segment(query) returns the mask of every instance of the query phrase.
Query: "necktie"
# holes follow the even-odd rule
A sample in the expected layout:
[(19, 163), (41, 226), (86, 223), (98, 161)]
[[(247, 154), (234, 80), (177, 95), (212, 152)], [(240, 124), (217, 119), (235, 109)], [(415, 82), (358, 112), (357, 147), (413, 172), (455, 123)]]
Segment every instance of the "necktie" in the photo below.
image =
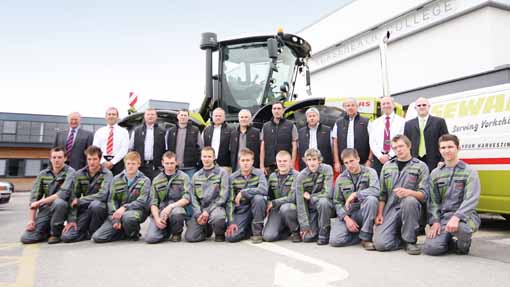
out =
[(386, 154), (387, 153), (390, 151), (390, 117), (386, 115), (386, 119), (384, 133), (384, 137), (383, 150)]
[(72, 128), (67, 139), (66, 146), (66, 153), (68, 156), (71, 152), (73, 145), (75, 130), (76, 129)]
[(421, 118), (420, 119), (420, 126), (419, 124), (420, 132), (420, 137), (419, 148), (418, 153), (419, 157), (423, 157), (426, 153), (425, 141), (424, 134), (425, 120)]
[(113, 133), (114, 128), (113, 125), (110, 129), (109, 135), (107, 140), (107, 144), (106, 151), (107, 155), (112, 155), (113, 149), (113, 137), (114, 131)]

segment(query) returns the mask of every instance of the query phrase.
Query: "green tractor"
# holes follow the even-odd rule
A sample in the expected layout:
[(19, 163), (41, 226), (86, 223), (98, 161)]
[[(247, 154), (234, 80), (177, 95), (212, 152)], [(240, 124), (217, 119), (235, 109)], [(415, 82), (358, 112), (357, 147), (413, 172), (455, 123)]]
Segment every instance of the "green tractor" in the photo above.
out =
[[(296, 95), (297, 80), (303, 81), (309, 95), (310, 93), (310, 75), (307, 63), (310, 56), (311, 48), (310, 44), (298, 36), (285, 33), (280, 30), (276, 35), (258, 36), (218, 41), (215, 33), (203, 33), (200, 48), (206, 52), (206, 77), (205, 97), (198, 111), (191, 113), (192, 122), (202, 129), (207, 125), (215, 108), (220, 107), (224, 109), (227, 123), (237, 123), (238, 113), (241, 109), (251, 110), (253, 125), (260, 129), (264, 123), (272, 118), (271, 104), (276, 101), (282, 101), (286, 108), (284, 116), (295, 122), (298, 128), (306, 124), (305, 110), (313, 106), (319, 109), (322, 123), (332, 127), (334, 123), (343, 113), (341, 106), (341, 97), (331, 98), (304, 97)], [(372, 119), (379, 113), (378, 98), (363, 98), (364, 105), (360, 105), (360, 113)], [(143, 121), (143, 113), (136, 113), (123, 119), (119, 125), (132, 129)], [(175, 124), (177, 111), (160, 110), (158, 114), (160, 121), (167, 125)]]

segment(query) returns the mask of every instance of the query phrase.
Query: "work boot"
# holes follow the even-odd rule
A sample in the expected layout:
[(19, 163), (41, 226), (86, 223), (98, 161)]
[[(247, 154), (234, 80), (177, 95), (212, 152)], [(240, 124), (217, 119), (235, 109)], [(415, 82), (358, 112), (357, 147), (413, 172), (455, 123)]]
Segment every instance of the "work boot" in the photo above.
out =
[(214, 241), (217, 242), (224, 242), (225, 240), (225, 235), (215, 235)]
[(455, 238), (451, 238), (448, 242), (448, 253), (452, 253), (453, 254), (457, 252), (457, 239)]
[(317, 243), (317, 245), (325, 245), (329, 244), (330, 227), (328, 226), (329, 227), (321, 228), (321, 230), (319, 232)]
[(370, 241), (362, 240), (361, 244), (364, 249), (370, 251), (374, 251), (375, 249), (375, 248), (374, 244)]
[(410, 255), (420, 255), (421, 253), (421, 248), (415, 243), (406, 243), (406, 247), (405, 248), (406, 252)]
[(292, 232), (290, 236), (291, 241), (295, 243), (301, 242), (302, 240), (300, 235), (299, 232)]
[(251, 239), (252, 243), (257, 244), (258, 244), (263, 242), (263, 239), (261, 235), (253, 235), (252, 237), (251, 235)]
[(458, 240), (455, 240), (456, 246), (455, 253), (458, 255), (465, 255), (469, 254), (471, 244), (471, 240), (468, 241), (470, 242), (464, 242), (461, 244), (458, 243)]
[(175, 234), (170, 237), (170, 241), (175, 242), (180, 242), (181, 240), (181, 234)]
[(52, 236), (54, 235), (50, 236), (48, 240), (48, 244), (56, 244), (61, 242), (61, 238), (58, 236)]

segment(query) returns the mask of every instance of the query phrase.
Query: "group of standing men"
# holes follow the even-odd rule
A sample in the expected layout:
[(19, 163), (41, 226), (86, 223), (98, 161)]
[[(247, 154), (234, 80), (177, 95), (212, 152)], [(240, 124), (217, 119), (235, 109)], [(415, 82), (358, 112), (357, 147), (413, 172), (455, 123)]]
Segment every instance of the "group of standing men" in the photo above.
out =
[[(404, 246), (409, 255), (422, 253), (416, 241), (424, 211), (428, 210), (429, 230), (424, 250), (428, 254), (442, 254), (450, 249), (463, 253), (468, 253), (472, 233), (477, 229), (480, 222), (475, 210), (480, 191), (478, 176), (472, 168), (458, 159), (459, 143), (456, 137), (448, 134), (444, 119), (429, 115), (430, 104), (423, 97), (416, 101), (417, 117), (407, 122), (394, 113), (393, 99), (386, 97), (381, 100), (383, 115), (371, 123), (358, 113), (356, 99), (344, 100), (345, 116), (338, 119), (332, 129), (320, 122), (320, 113), (315, 107), (306, 111), (307, 125), (298, 130), (294, 124), (283, 117), (284, 105), (278, 101), (272, 105), (273, 118), (264, 124), (261, 131), (251, 126), (251, 113), (247, 110), (239, 111), (239, 125), (233, 128), (225, 124), (225, 112), (220, 107), (213, 111), (213, 124), (204, 129), (202, 135), (189, 121), (189, 111), (178, 111), (176, 126), (166, 130), (158, 126), (156, 110), (145, 110), (143, 125), (134, 129), (131, 138), (126, 130), (117, 125), (118, 111), (110, 107), (106, 113), (107, 126), (101, 128), (93, 135), (79, 127), (79, 113), (69, 115), (69, 130), (58, 133), (50, 156), (51, 166), (38, 176), (32, 191), (28, 226), (21, 239), (24, 244), (47, 240), (51, 243), (79, 241), (92, 238), (96, 242), (139, 238), (140, 225), (150, 216), (149, 228), (144, 238), (146, 242), (179, 241), (186, 222), (185, 240), (192, 242), (202, 241), (214, 234), (214, 240), (236, 242), (249, 237), (256, 243), (279, 240), (288, 236), (294, 242), (316, 242), (320, 245), (344, 246), (359, 243), (367, 250), (395, 250)], [(333, 170), (340, 174), (333, 185)], [(301, 171), (293, 170), (298, 158)]]

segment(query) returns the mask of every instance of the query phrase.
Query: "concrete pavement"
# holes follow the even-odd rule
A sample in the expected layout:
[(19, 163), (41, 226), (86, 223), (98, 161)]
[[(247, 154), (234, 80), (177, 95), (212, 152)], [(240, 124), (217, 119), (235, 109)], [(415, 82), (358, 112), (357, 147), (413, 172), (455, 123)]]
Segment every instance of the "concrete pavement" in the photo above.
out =
[(485, 217), (481, 231), (474, 237), (471, 255), (467, 256), (448, 255), (443, 257), (409, 256), (404, 251), (386, 252), (367, 252), (359, 246), (339, 248), (302, 243), (296, 244), (286, 241), (253, 245), (248, 241), (240, 243), (218, 243), (210, 241), (195, 244), (184, 242), (177, 243), (167, 242), (155, 245), (145, 244), (142, 240), (137, 242), (119, 242), (104, 244), (95, 244), (91, 242), (50, 245), (43, 243), (31, 246), (23, 246), (17, 242), (26, 222), (28, 203), (28, 193), (15, 193), (9, 205), (0, 205), (0, 286), (135, 286), (270, 286), (356, 286), (376, 285), (381, 286), (428, 286), (432, 285), (455, 286), (507, 286), (510, 281), (510, 224), (497, 217)]

